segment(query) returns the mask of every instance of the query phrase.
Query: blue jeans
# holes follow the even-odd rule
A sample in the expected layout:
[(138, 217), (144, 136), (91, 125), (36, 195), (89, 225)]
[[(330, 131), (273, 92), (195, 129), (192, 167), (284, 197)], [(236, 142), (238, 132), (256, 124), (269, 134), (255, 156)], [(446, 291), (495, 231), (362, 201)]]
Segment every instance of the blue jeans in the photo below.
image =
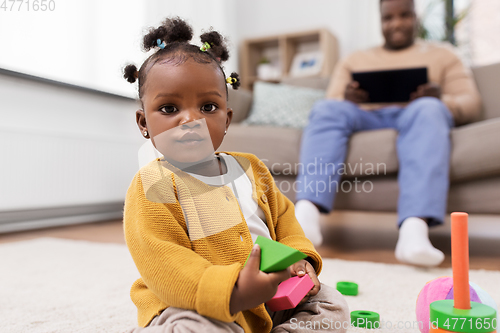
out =
[[(372, 111), (361, 110), (358, 105), (347, 101), (325, 100), (316, 103), (311, 112), (308, 125), (303, 132), (300, 158), (301, 166), (297, 181), (297, 200), (305, 199), (317, 204), (324, 213), (332, 210), (337, 188), (329, 186), (327, 191), (318, 192), (318, 187), (310, 184), (339, 184), (342, 172), (338, 172), (345, 160), (349, 138), (354, 132), (387, 128), (392, 128), (398, 130), (397, 148), (399, 167), (398, 178), (399, 188), (398, 211), (398, 226), (408, 217), (420, 217), (429, 219), (429, 225), (442, 224), (445, 215), (449, 180), (450, 140), (450, 129), (455, 125), (451, 113), (439, 99), (431, 97), (422, 97), (410, 103), (405, 107), (392, 106)], [(304, 167), (311, 163), (318, 164), (318, 160), (322, 166), (319, 171)]]

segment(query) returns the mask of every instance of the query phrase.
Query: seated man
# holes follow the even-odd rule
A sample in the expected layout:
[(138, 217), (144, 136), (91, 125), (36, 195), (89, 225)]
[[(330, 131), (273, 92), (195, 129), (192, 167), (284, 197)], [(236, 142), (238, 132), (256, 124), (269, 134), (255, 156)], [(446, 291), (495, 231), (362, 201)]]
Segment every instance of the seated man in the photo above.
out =
[[(399, 132), (397, 147), (399, 163), (399, 190), (398, 213), (399, 237), (395, 253), (398, 260), (410, 264), (428, 266), (440, 265), (444, 258), (443, 253), (432, 246), (427, 235), (429, 226), (442, 224), (446, 210), (447, 194), (449, 185), (450, 129), (455, 125), (473, 121), (480, 113), (480, 97), (469, 72), (455, 54), (452, 45), (416, 40), (417, 20), (413, 0), (380, 0), (382, 30), (385, 41), (384, 45), (352, 54), (338, 64), (334, 72), (327, 93), (328, 99), (317, 103), (311, 112), (308, 125), (303, 134), (300, 158), (302, 165), (319, 161), (325, 166), (330, 166), (326, 174), (308, 173), (307, 168), (302, 168), (297, 183), (300, 187), (297, 192), (296, 216), (310, 240), (318, 246), (322, 241), (319, 225), (319, 214), (331, 212), (336, 192), (314, 193), (314, 187), (306, 185), (311, 182), (338, 183), (340, 175), (335, 172), (345, 160), (349, 137), (355, 132), (393, 127)], [(371, 104), (367, 92), (359, 88), (359, 83), (352, 81), (351, 72), (395, 69), (427, 66), (429, 83), (419, 86), (406, 104), (389, 105)]]

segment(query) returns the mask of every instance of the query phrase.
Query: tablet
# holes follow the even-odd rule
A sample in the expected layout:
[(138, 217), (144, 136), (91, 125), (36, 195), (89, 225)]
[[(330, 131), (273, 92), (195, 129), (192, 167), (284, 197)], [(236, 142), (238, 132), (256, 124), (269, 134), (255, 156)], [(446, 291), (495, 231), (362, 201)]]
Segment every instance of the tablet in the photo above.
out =
[(420, 67), (418, 68), (412, 68), (392, 70), (361, 72), (353, 72), (352, 75), (353, 80), (359, 82), (360, 88), (367, 91), (369, 95), (370, 103), (408, 102), (410, 99), (410, 94), (416, 91), (418, 86), (428, 82), (427, 67)]

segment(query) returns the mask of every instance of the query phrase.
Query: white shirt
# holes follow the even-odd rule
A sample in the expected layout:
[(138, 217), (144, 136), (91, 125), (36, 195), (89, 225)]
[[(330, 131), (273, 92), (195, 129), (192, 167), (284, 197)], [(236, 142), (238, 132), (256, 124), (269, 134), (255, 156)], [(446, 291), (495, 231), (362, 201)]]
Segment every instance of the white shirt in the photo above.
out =
[(215, 186), (227, 186), (231, 189), (237, 200), (254, 242), (258, 235), (271, 239), (271, 238), (265, 219), (264, 213), (252, 196), (253, 192), (252, 185), (250, 180), (241, 166), (234, 157), (223, 153), (218, 154), (224, 161), (228, 171), (222, 175), (210, 177), (189, 173), (193, 177), (203, 182), (208, 185)]

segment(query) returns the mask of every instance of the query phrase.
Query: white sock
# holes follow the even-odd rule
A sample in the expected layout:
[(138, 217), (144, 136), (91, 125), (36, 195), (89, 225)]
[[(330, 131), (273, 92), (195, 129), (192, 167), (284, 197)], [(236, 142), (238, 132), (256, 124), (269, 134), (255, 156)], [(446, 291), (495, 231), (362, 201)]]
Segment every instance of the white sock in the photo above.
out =
[(319, 221), (320, 213), (317, 207), (311, 202), (307, 200), (299, 200), (295, 205), (295, 214), (297, 219), (301, 226), (304, 231), (306, 237), (312, 242), (314, 246), (320, 246), (323, 240), (320, 228), (320, 223)]
[(415, 265), (432, 267), (440, 264), (444, 259), (444, 253), (433, 247), (428, 236), (429, 227), (425, 221), (416, 217), (411, 217), (404, 220), (399, 231), (399, 236), (395, 251), (395, 256), (399, 261)]

